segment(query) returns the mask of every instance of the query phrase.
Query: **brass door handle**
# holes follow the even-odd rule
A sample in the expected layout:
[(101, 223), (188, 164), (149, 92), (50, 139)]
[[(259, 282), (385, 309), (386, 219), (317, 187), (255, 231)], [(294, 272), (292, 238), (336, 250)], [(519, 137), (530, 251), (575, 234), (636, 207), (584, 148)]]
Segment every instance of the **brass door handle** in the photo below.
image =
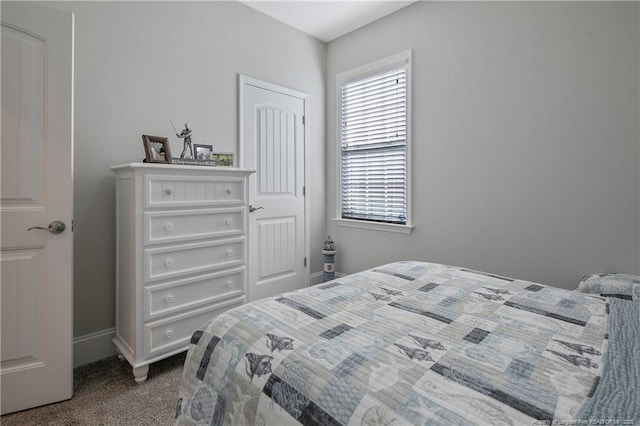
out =
[(57, 221), (53, 221), (49, 224), (48, 228), (44, 228), (39, 226), (34, 226), (27, 229), (27, 231), (33, 230), (34, 229), (45, 230), (50, 232), (51, 233), (55, 234), (59, 234), (63, 232), (66, 228), (66, 225), (61, 221), (59, 221), (55, 220)]

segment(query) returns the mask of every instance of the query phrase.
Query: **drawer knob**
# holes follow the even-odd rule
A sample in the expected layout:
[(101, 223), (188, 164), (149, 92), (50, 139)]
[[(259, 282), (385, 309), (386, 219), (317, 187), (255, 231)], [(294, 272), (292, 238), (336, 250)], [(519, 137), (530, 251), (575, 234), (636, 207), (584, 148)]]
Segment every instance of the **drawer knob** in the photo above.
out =
[(172, 223), (167, 223), (165, 227), (166, 230), (169, 231), (173, 230), (174, 226)]
[(165, 265), (168, 267), (171, 267), (173, 265), (174, 261), (172, 259), (168, 259), (165, 261)]
[(226, 284), (227, 289), (228, 288), (231, 288), (233, 286), (233, 282), (232, 281), (228, 281)]
[(228, 195), (230, 195), (234, 192), (233, 191), (231, 188), (226, 188), (226, 190), (225, 190)]
[(167, 338), (171, 338), (172, 337), (174, 333), (171, 329), (167, 330), (165, 334)]
[(171, 295), (167, 295), (165, 299), (166, 303), (171, 303), (173, 300), (173, 296)]
[(166, 188), (164, 191), (167, 196), (171, 196), (173, 193), (173, 189), (169, 187), (170, 188)]
[(226, 251), (226, 255), (227, 257), (231, 257), (233, 253), (233, 250), (229, 249), (227, 250)]
[(226, 224), (228, 225), (232, 225), (233, 221), (233, 219), (229, 218), (226, 220)]

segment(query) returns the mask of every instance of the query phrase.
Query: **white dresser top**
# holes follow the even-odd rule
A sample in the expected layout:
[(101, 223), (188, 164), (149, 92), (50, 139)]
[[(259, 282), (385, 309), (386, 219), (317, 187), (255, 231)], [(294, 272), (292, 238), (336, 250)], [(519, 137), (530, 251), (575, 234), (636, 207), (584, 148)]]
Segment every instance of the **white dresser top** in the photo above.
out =
[(110, 167), (110, 170), (116, 173), (123, 171), (144, 170), (163, 171), (161, 170), (174, 171), (192, 171), (218, 173), (245, 175), (255, 173), (255, 170), (241, 168), (218, 166), (214, 167), (210, 166), (203, 166), (183, 165), (159, 163), (153, 163), (133, 162)]

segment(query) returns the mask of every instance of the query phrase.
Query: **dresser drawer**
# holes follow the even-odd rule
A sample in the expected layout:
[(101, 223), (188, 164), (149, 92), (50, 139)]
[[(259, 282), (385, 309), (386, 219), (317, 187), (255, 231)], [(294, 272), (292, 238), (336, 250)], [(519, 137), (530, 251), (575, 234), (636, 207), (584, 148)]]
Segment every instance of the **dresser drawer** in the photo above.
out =
[(189, 244), (177, 245), (159, 248), (145, 249), (145, 281), (148, 282), (175, 277), (179, 275), (201, 273), (227, 267), (242, 265), (244, 263), (245, 239), (240, 238)]
[(189, 313), (173, 317), (168, 319), (144, 324), (145, 358), (147, 359), (163, 355), (163, 354), (183, 348), (186, 350), (189, 344), (193, 332), (208, 321), (229, 309), (242, 305), (244, 302), (244, 296), (233, 300), (193, 311)]
[(148, 212), (144, 214), (145, 220), (145, 244), (170, 242), (200, 238), (211, 238), (244, 234), (244, 207), (237, 208), (215, 209), (157, 212)]
[(145, 207), (197, 206), (243, 204), (245, 196), (243, 179), (238, 177), (173, 176), (146, 175), (145, 180), (146, 195), (145, 200)]
[(145, 289), (145, 321), (154, 319), (183, 310), (192, 309), (205, 304), (210, 305), (228, 299), (240, 297), (244, 294), (244, 282), (245, 270), (244, 267), (233, 270), (204, 275), (193, 278), (170, 282), (166, 284), (152, 286)]

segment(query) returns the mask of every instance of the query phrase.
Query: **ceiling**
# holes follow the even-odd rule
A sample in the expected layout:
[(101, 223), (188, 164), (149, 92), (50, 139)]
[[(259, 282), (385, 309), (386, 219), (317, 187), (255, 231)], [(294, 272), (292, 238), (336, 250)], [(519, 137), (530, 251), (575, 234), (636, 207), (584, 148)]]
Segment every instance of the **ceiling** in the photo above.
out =
[(329, 42), (339, 37), (404, 7), (417, 0), (358, 0), (354, 1), (322, 0), (273, 1), (269, 0), (239, 0), (244, 4), (325, 42)]

